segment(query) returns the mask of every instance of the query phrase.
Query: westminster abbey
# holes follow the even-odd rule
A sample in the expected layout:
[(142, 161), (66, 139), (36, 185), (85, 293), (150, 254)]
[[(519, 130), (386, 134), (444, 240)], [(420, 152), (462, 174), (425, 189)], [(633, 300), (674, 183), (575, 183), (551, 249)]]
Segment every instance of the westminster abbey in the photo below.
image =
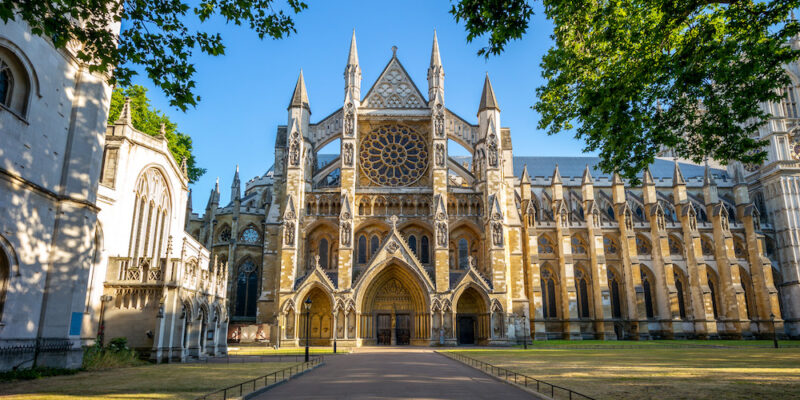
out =
[[(445, 72), (435, 35), (427, 75), (428, 93), (421, 93), (394, 52), (376, 82), (362, 96), (360, 67), (354, 34), (344, 72), (345, 94), (340, 108), (314, 123), (302, 73), (289, 102), (287, 125), (278, 126), (274, 167), (245, 184), (243, 195), (237, 169), (228, 205), (220, 203), (219, 183), (212, 191), (204, 215), (192, 217), (187, 230), (212, 251), (212, 263), (228, 266), (231, 325), (228, 334), (230, 340), (264, 340), (285, 346), (302, 345), (307, 333), (312, 344), (350, 346), (377, 345), (499, 345), (534, 339), (744, 338), (800, 333), (800, 289), (797, 278), (800, 247), (796, 222), (796, 190), (800, 168), (792, 143), (797, 116), (795, 94), (790, 88), (785, 102), (768, 106), (777, 118), (761, 133), (773, 143), (768, 163), (758, 167), (698, 165), (668, 157), (660, 158), (643, 174), (641, 187), (632, 187), (619, 177), (596, 170), (597, 157), (530, 157), (514, 154), (510, 130), (501, 125), (501, 106), (486, 75), (475, 121), (466, 120), (445, 106)], [(451, 156), (447, 146), (462, 145), (472, 156)], [(319, 154), (329, 143), (339, 143), (338, 155)]]

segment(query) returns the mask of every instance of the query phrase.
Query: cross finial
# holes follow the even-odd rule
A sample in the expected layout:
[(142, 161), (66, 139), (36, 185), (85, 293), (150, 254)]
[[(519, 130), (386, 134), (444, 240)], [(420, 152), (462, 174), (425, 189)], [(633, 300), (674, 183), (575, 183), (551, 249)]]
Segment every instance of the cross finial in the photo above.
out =
[(392, 46), (391, 48), (393, 53), (393, 57), (396, 57), (396, 53), (398, 48), (397, 46)]
[(317, 253), (317, 255), (315, 255), (315, 267), (319, 267), (320, 266), (319, 261), (320, 257)]
[(392, 229), (395, 230), (396, 230), (397, 227), (396, 226), (398, 219), (399, 218), (395, 215), (393, 215), (389, 218), (392, 224)]

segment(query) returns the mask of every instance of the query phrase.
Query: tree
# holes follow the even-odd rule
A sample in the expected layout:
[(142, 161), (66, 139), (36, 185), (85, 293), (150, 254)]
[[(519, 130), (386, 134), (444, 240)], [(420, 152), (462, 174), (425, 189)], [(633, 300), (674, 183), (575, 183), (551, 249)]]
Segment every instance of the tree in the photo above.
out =
[(163, 123), (165, 136), (168, 142), (168, 147), (174, 158), (179, 165), (184, 157), (187, 161), (187, 169), (190, 182), (194, 182), (205, 173), (206, 169), (197, 167), (196, 161), (192, 151), (192, 140), (190, 136), (177, 130), (177, 124), (173, 123), (168, 117), (150, 105), (150, 101), (147, 97), (147, 89), (139, 85), (134, 85), (126, 88), (115, 88), (112, 94), (109, 116), (109, 121), (114, 121), (118, 119), (126, 98), (130, 98), (131, 104), (131, 117), (134, 128), (152, 136), (157, 136), (161, 134), (161, 128)]
[[(286, 0), (286, 7), (274, 8), (275, 0), (199, 0), (193, 8), (181, 0), (148, 1), (126, 0), (0, 0), (0, 18), (4, 23), (18, 17), (29, 25), (32, 33), (51, 39), (56, 48), (66, 48), (69, 42), (80, 43), (76, 56), (90, 71), (107, 74), (110, 83), (125, 87), (130, 86), (137, 67), (142, 67), (149, 77), (168, 97), (171, 105), (185, 111), (188, 106), (195, 106), (200, 99), (194, 92), (195, 82), (193, 78), (196, 69), (189, 59), (195, 49), (212, 56), (223, 55), (225, 49), (220, 35), (198, 30), (194, 31), (187, 25), (188, 13), (194, 14), (201, 24), (216, 15), (222, 17), (227, 23), (246, 24), (261, 38), (268, 37), (279, 39), (296, 32), (293, 19), (282, 8), (296, 14), (308, 7), (302, 0)], [(119, 35), (113, 32), (121, 22), (123, 27)]]
[[(788, 15), (800, 2), (796, 0), (739, 1), (723, 2), (693, 0), (682, 2), (662, 0), (599, 0), (593, 1), (543, 0), (546, 16), (554, 22), (553, 45), (540, 63), (546, 84), (537, 89), (537, 103), (532, 107), (542, 115), (538, 126), (549, 134), (570, 131), (586, 142), (585, 151), (600, 150), (600, 168), (607, 172), (617, 172), (637, 184), (639, 175), (663, 148), (673, 149), (677, 155), (699, 163), (710, 157), (723, 163), (736, 160), (746, 164), (759, 164), (766, 158), (765, 141), (758, 139), (758, 130), (770, 117), (760, 104), (780, 101), (782, 91), (791, 81), (782, 67), (800, 57), (800, 51), (786, 44), (800, 31), (800, 24)], [(462, 0), (450, 10), (457, 21), (465, 21), (469, 41), (488, 33), (490, 43), (478, 53), (487, 56), (501, 53), (508, 42), (521, 38), (533, 11), (525, 0)]]

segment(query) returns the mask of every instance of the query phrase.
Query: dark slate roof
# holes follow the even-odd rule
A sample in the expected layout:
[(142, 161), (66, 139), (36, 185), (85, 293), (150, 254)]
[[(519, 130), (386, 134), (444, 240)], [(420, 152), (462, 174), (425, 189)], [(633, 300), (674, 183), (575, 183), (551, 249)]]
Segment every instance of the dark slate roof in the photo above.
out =
[(340, 156), (337, 154), (318, 154), (316, 164), (317, 162), (316, 169), (317, 170), (319, 170), (323, 168), (328, 164)]
[[(587, 156), (581, 157), (531, 157), (519, 156), (514, 158), (514, 173), (517, 177), (521, 176), (523, 168), (527, 164), (528, 171), (532, 178), (539, 177), (551, 177), (557, 163), (562, 178), (572, 177), (581, 178), (588, 163), (593, 179), (604, 177), (610, 181), (613, 175), (604, 173), (597, 168), (600, 158)], [(650, 167), (650, 171), (655, 179), (673, 178), (674, 161), (661, 159), (656, 159)], [(680, 169), (685, 179), (704, 177), (705, 166), (679, 162)], [(713, 176), (717, 179), (730, 179), (725, 169), (711, 168)]]

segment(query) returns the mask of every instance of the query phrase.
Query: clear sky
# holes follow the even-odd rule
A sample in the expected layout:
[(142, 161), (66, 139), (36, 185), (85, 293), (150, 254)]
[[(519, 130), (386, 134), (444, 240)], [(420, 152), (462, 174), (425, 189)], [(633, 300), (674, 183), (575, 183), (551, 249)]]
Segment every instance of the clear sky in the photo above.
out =
[(184, 113), (169, 106), (163, 94), (142, 75), (133, 81), (147, 87), (154, 106), (167, 113), (182, 131), (191, 135), (197, 160), (208, 172), (192, 186), (194, 211), (202, 213), (216, 178), (220, 178), (221, 204), (227, 204), (235, 166), (239, 164), (242, 183), (265, 172), (273, 162), (276, 127), (287, 123), (287, 106), (300, 70), (304, 73), (312, 114), (312, 123), (318, 121), (342, 106), (344, 87), (343, 74), (353, 28), (356, 32), (362, 76), (362, 95), (366, 93), (390, 59), (392, 46), (398, 46), (398, 57), (421, 91), (427, 96), (427, 68), (429, 64), (433, 30), (437, 31), (445, 76), (445, 105), (471, 123), (476, 123), (476, 114), (485, 73), (489, 73), (501, 110), (501, 125), (510, 128), (515, 155), (563, 156), (580, 155), (584, 145), (567, 133), (551, 137), (537, 129), (538, 115), (530, 107), (535, 101), (535, 88), (542, 84), (539, 64), (542, 56), (551, 45), (552, 26), (537, 6), (528, 34), (522, 40), (512, 43), (503, 54), (486, 60), (475, 53), (485, 43), (481, 39), (467, 45), (465, 29), (449, 15), (450, 1), (310, 1), (308, 9), (295, 17), (298, 33), (283, 40), (261, 40), (248, 28), (222, 24), (203, 26), (207, 30), (221, 32), (227, 48), (225, 56), (215, 57), (195, 56), (197, 90), (202, 99), (197, 107)]

